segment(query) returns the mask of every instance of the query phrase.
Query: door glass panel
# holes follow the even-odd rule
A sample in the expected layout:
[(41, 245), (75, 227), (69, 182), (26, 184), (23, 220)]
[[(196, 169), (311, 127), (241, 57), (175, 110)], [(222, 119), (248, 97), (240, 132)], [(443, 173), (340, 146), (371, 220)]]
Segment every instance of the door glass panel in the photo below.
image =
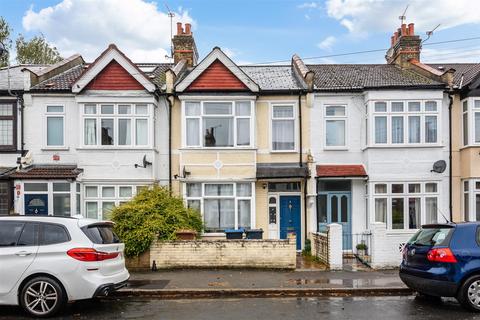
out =
[(334, 223), (339, 222), (338, 215), (338, 197), (336, 196), (332, 196), (330, 201), (331, 203), (331, 217), (332, 223)]
[(48, 187), (47, 183), (25, 183), (24, 186), (24, 190), (27, 191), (48, 191)]
[(318, 195), (317, 202), (317, 221), (319, 224), (323, 223), (327, 223), (327, 195)]
[(344, 223), (348, 222), (348, 197), (344, 195), (344, 196), (341, 197), (341, 222), (345, 222)]

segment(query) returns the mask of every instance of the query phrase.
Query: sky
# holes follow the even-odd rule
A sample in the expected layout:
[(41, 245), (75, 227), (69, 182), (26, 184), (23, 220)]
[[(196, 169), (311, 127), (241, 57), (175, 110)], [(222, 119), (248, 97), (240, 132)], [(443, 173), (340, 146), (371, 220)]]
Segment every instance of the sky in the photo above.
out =
[(422, 62), (480, 62), (480, 39), (437, 44), (437, 42), (479, 37), (480, 25), (480, 0), (401, 0), (336, 0), (314, 1), (270, 0), (97, 0), (0, 0), (0, 16), (4, 17), (13, 29), (12, 41), (21, 33), (28, 39), (41, 33), (51, 45), (55, 46), (64, 58), (78, 52), (89, 62), (96, 58), (110, 43), (114, 43), (135, 62), (165, 62), (170, 52), (170, 19), (167, 15), (166, 4), (174, 14), (174, 33), (176, 22), (190, 22), (201, 58), (206, 56), (213, 47), (218, 46), (239, 64), (254, 64), (271, 62), (288, 63), (294, 53), (298, 54), (308, 63), (385, 63), (383, 51), (369, 53), (335, 56), (339, 54), (389, 48), (390, 37), (400, 25), (399, 17), (409, 5), (406, 14), (406, 23), (415, 22), (416, 33), (426, 40), (426, 32), (441, 24), (423, 45)]

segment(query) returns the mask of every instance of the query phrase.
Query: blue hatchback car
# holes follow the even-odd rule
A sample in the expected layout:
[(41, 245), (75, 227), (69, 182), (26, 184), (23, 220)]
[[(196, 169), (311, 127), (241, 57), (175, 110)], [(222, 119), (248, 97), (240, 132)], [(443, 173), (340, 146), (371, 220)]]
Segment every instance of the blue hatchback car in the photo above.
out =
[(424, 225), (409, 241), (403, 248), (403, 259), (399, 270), (401, 280), (410, 288), (425, 296), (440, 297), (454, 297), (465, 307), (471, 310), (480, 311), (480, 222), (469, 222), (467, 223), (453, 223), (429, 225)]

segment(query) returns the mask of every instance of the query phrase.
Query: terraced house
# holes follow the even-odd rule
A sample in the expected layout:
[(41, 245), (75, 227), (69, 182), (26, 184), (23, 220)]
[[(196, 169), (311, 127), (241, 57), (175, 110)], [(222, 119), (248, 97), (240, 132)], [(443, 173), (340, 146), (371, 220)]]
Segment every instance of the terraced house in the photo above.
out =
[[(167, 90), (172, 110), (172, 173), (174, 177), (173, 189), (183, 195), (188, 205), (201, 211), (205, 224), (205, 236), (222, 236), (225, 229), (252, 228), (262, 228), (266, 238), (286, 238), (289, 231), (297, 234), (297, 248), (300, 249), (306, 236), (306, 182), (309, 175), (306, 163), (309, 141), (308, 130), (302, 128), (308, 124), (309, 116), (305, 92), (310, 88), (305, 80), (307, 76), (294, 61), (288, 65), (264, 66), (238, 66), (219, 48), (214, 48), (198, 65), (194, 41), (188, 27), (185, 31), (179, 23), (177, 35), (173, 39), (175, 48), (182, 48), (181, 53), (174, 51), (175, 67), (167, 72)], [(188, 48), (182, 47), (178, 43), (188, 43)]]
[(90, 218), (103, 219), (112, 207), (130, 199), (139, 190), (151, 184), (168, 184), (168, 150), (167, 139), (168, 129), (166, 100), (160, 97), (164, 69), (169, 68), (171, 64), (135, 64), (114, 45), (110, 45), (93, 63), (86, 64), (81, 56), (75, 55), (54, 65), (42, 68), (26, 66), (23, 71), (23, 78), (29, 85), (23, 93), (23, 128), (22, 132), (23, 156), (18, 158), (18, 166), (6, 176), (14, 187), (14, 206), (9, 210), (21, 214), (43, 214), (69, 216), (81, 213)]
[(385, 64), (355, 64), (335, 65), (307, 64), (296, 54), (286, 65), (237, 65), (217, 46), (200, 61), (190, 25), (179, 23), (173, 41), (173, 63), (134, 63), (114, 45), (110, 45), (93, 63), (87, 63), (77, 54), (53, 66), (20, 66), (8, 70), (19, 97), (10, 96), (4, 88), (5, 71), (1, 69), (0, 138), (0, 211), (24, 214), (72, 215), (80, 213), (88, 217), (101, 219), (114, 206), (128, 200), (143, 187), (155, 184), (170, 186), (175, 193), (183, 196), (187, 205), (200, 211), (204, 220), (206, 238), (224, 237), (226, 229), (262, 229), (264, 239), (284, 239), (291, 232), (297, 235), (297, 249), (301, 249), (310, 235), (333, 223), (342, 224), (343, 240), (337, 250), (354, 252), (359, 241), (368, 243), (374, 236), (381, 240), (370, 248), (379, 265), (396, 265), (400, 258), (400, 248), (421, 224), (452, 220), (480, 220), (480, 178), (478, 153), (480, 125), (479, 64), (426, 64), (421, 61), (421, 41), (412, 24), (403, 24), (392, 37)]

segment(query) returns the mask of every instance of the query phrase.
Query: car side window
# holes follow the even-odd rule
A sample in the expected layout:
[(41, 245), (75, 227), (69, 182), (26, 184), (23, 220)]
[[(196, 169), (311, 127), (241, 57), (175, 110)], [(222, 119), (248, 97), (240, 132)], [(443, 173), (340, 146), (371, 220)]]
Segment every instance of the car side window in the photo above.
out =
[(70, 241), (70, 237), (67, 231), (63, 226), (51, 224), (43, 224), (42, 227), (42, 234), (41, 245), (48, 245), (62, 243)]
[(17, 244), (17, 246), (34, 246), (38, 245), (39, 228), (38, 224), (34, 223), (26, 223), (21, 234)]
[(0, 224), (0, 247), (9, 247), (16, 246), (17, 243), (23, 228), (25, 224), (24, 222), (14, 221), (2, 221)]

